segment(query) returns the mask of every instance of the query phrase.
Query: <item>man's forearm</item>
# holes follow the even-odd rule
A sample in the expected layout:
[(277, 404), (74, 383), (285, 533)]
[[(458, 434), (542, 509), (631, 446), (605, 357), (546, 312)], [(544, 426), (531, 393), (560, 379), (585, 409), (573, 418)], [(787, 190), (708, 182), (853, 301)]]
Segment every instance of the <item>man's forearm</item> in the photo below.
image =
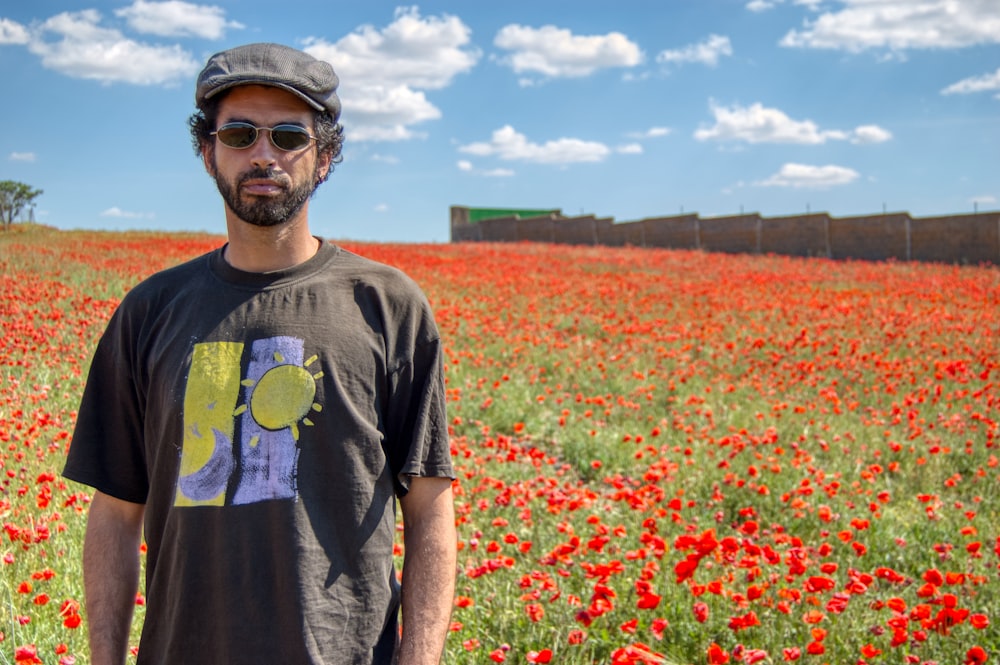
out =
[(98, 492), (91, 503), (83, 554), (85, 597), (92, 665), (122, 665), (125, 661), (139, 575), (139, 547), (141, 539), (142, 506), (121, 501)]
[(441, 488), (440, 479), (423, 479), (437, 482), (438, 487), (431, 490), (429, 499), (422, 502), (418, 510), (404, 508), (404, 521), (405, 552), (402, 587), (402, 640), (399, 657), (399, 665), (437, 665), (440, 661), (449, 628), (454, 596), (457, 551), (455, 536), (453, 501), (449, 481)]

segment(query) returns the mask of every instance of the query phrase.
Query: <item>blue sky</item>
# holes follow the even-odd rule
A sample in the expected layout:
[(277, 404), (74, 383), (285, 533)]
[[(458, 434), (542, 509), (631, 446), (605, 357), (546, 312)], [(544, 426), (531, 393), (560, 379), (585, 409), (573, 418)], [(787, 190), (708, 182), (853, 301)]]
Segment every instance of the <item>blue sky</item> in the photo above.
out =
[(205, 59), (214, 52), (246, 42), (271, 41), (297, 46), (331, 62), (341, 78), (346, 143), (344, 160), (310, 205), (313, 231), (328, 238), (415, 242), (448, 240), (448, 206), (561, 208), (566, 215), (592, 214), (624, 221), (691, 211), (706, 217), (756, 211), (767, 217), (821, 211), (840, 216), (904, 210), (918, 216), (1000, 209), (1000, 2), (993, 0), (639, 0), (431, 1), (412, 6), (378, 0), (277, 3), (258, 1), (49, 0), (9, 3), (0, 12), (0, 71), (5, 91), (0, 110), (0, 180), (18, 180), (44, 190), (35, 211), (37, 221), (61, 228), (154, 229), (224, 232), (222, 202), (191, 147), (186, 122), (193, 109), (193, 82)]

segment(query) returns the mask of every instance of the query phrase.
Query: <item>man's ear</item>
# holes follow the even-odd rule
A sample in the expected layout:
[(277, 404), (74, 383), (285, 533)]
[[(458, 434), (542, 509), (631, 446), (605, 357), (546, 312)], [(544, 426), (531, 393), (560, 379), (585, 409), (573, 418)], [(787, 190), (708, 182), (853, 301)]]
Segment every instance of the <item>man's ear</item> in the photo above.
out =
[(320, 182), (324, 181), (328, 175), (332, 165), (332, 155), (328, 152), (324, 152), (319, 155), (319, 159), (317, 167), (317, 181)]
[(216, 170), (214, 166), (214, 146), (211, 144), (206, 142), (201, 144), (200, 151), (204, 166), (209, 175), (214, 178), (216, 177)]

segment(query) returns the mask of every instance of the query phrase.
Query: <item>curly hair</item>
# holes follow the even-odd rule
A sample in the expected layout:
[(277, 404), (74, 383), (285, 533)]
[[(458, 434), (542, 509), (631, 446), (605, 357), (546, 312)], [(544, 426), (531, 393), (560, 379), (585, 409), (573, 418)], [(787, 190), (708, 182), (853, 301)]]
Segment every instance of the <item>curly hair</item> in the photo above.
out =
[[(316, 138), (318, 153), (320, 157), (329, 155), (331, 167), (316, 184), (317, 186), (326, 180), (334, 169), (334, 165), (342, 162), (342, 150), (344, 139), (343, 126), (328, 112), (315, 112), (313, 132)], [(188, 123), (192, 139), (192, 144), (196, 154), (200, 156), (204, 147), (215, 148), (212, 133), (216, 128), (221, 97), (211, 99), (202, 109), (189, 116)]]

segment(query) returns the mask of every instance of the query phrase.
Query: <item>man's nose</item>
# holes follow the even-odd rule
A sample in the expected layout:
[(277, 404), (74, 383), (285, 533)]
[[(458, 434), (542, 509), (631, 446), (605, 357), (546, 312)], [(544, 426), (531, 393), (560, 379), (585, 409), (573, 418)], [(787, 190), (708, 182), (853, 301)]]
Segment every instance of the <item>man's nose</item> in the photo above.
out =
[(265, 167), (274, 164), (277, 160), (277, 153), (278, 149), (271, 143), (269, 132), (265, 130), (261, 130), (256, 142), (248, 149), (252, 151), (250, 157), (253, 164), (258, 167)]

